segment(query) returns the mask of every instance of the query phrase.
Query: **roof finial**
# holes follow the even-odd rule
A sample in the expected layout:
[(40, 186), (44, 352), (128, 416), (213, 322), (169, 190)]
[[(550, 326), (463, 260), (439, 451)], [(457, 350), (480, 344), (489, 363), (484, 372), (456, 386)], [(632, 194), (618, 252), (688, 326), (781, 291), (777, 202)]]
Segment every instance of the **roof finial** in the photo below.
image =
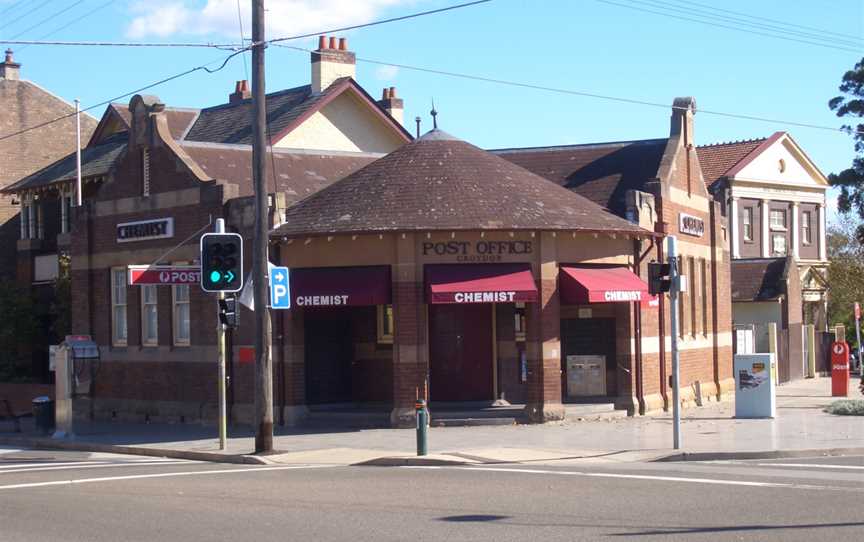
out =
[(416, 116), (418, 117), (415, 117), (416, 127), (416, 138), (420, 138), (420, 130), (421, 120), (422, 120), (420, 116)]
[(438, 126), (437, 125), (437, 117), (438, 113), (436, 109), (435, 110), (434, 97), (432, 100), (432, 109), (430, 113), (433, 119), (433, 130), (437, 130)]

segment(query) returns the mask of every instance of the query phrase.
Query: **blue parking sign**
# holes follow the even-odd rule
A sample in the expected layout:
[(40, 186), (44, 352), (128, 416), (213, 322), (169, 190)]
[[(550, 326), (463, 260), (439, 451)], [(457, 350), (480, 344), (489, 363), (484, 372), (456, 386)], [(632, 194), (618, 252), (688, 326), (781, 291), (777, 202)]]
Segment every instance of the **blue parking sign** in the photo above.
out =
[(275, 266), (270, 269), (269, 277), (270, 287), (270, 300), (271, 308), (276, 309), (291, 309), (291, 304), (289, 270), (287, 267), (277, 267)]

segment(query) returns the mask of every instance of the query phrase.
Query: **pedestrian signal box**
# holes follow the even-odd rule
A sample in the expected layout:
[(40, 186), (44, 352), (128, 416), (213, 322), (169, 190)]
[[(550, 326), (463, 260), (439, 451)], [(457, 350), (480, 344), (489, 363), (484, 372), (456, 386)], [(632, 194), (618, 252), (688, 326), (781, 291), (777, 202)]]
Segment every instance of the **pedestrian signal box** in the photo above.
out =
[(648, 279), (649, 293), (655, 296), (664, 293), (669, 292), (671, 287), (671, 265), (654, 262), (648, 263)]
[(201, 275), (201, 288), (207, 292), (238, 292), (243, 286), (243, 241), (241, 235), (234, 233), (206, 233), (201, 236), (200, 247)]

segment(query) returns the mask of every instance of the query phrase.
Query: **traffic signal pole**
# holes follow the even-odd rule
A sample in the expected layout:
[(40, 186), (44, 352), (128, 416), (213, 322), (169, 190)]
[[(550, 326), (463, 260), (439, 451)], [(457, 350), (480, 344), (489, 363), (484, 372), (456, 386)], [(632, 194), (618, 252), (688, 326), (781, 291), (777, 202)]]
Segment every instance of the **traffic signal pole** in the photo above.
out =
[(252, 170), (254, 187), (255, 221), (253, 240), (253, 262), (252, 273), (254, 284), (253, 293), (255, 308), (255, 317), (255, 453), (267, 453), (273, 451), (273, 395), (271, 345), (271, 325), (267, 296), (268, 248), (269, 244), (268, 197), (265, 182), (266, 153), (265, 52), (265, 19), (264, 0), (252, 0), (252, 95), (253, 113)]
[[(225, 297), (224, 291), (217, 292), (217, 356), (218, 376), (219, 442), (219, 450), (225, 450), (227, 445), (227, 437), (226, 364), (226, 327), (221, 321), (219, 314), (221, 310), (221, 302)], [(225, 233), (225, 222), (223, 218), (217, 218), (215, 226), (215, 233)]]
[(673, 414), (673, 445), (676, 450), (681, 448), (680, 413), (680, 363), (678, 343), (678, 333), (679, 295), (681, 291), (681, 278), (677, 263), (677, 239), (670, 235), (667, 239), (667, 255), (670, 268), (671, 287), (670, 292), (670, 323), (672, 370)]

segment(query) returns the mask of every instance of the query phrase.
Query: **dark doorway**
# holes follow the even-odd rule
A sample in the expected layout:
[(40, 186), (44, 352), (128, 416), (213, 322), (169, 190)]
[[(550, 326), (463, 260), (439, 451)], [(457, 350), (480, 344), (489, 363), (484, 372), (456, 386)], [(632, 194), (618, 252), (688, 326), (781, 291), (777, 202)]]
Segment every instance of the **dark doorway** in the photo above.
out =
[(492, 304), (441, 304), (430, 306), (430, 395), (432, 401), (482, 401), (494, 399), (492, 387)]
[[(581, 396), (604, 396), (617, 394), (617, 382), (616, 373), (617, 365), (615, 343), (615, 318), (591, 318), (589, 319), (565, 319), (561, 321), (562, 355), (562, 388), (565, 399), (577, 399)], [(570, 368), (585, 371), (585, 378), (595, 378), (593, 357), (601, 356), (604, 360), (601, 369), (605, 374), (601, 376), (605, 382), (605, 387), (596, 389), (592, 392), (568, 393), (568, 384), (577, 379), (577, 375), (568, 375), (568, 356), (575, 356), (579, 358), (571, 360)], [(593, 389), (589, 384), (584, 390)]]
[(308, 404), (339, 403), (347, 403), (352, 401), (352, 374), (353, 352), (350, 313), (347, 309), (306, 309), (304, 313), (305, 335), (306, 395)]

